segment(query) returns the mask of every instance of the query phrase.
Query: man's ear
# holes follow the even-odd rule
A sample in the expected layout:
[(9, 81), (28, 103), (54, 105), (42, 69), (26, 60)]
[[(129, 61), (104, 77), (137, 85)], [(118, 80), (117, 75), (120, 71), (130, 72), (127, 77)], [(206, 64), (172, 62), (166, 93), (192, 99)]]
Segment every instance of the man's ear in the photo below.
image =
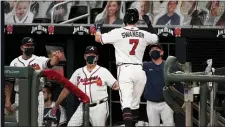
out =
[(160, 52), (161, 57), (163, 54), (164, 56), (164, 51), (162, 49)]
[(20, 47), (21, 51), (24, 51), (23, 47), (21, 45)]
[(87, 58), (85, 54), (84, 57), (85, 61)]

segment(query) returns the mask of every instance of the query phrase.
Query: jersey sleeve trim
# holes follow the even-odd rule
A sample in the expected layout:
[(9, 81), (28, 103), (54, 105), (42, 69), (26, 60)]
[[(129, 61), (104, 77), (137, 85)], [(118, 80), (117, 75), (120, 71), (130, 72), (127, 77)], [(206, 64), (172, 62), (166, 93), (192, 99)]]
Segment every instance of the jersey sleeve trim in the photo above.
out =
[[(49, 65), (50, 63), (50, 59), (51, 61), (50, 57), (47, 61), (46, 59), (45, 66), (45, 67), (50, 68), (54, 67)], [(48, 65), (48, 63), (49, 63), (49, 64)]]
[(100, 37), (100, 42), (103, 46), (104, 44), (104, 43), (102, 39), (102, 34)]

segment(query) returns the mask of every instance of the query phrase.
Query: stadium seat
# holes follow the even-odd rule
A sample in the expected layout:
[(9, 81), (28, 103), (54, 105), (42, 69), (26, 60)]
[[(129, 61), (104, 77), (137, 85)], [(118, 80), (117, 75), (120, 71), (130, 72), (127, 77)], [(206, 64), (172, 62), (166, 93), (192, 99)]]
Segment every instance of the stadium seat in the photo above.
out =
[(92, 9), (91, 10), (91, 15), (90, 13), (91, 19), (91, 23), (94, 23), (95, 21), (96, 16), (104, 10), (103, 8), (94, 8)]
[[(70, 11), (69, 18), (70, 19), (77, 17), (82, 15), (87, 14), (87, 8), (88, 10), (87, 6), (72, 6)], [(87, 24), (87, 19), (89, 18), (85, 18), (72, 22), (74, 23), (83, 24)]]

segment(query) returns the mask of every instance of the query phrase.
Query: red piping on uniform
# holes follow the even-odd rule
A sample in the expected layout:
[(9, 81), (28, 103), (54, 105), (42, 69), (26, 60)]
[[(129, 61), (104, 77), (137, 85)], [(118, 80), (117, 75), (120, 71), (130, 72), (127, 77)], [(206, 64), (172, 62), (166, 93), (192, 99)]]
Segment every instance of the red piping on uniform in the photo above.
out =
[(25, 68), (25, 65), (22, 61), (21, 62), (19, 58), (17, 58), (18, 61), (24, 65)]

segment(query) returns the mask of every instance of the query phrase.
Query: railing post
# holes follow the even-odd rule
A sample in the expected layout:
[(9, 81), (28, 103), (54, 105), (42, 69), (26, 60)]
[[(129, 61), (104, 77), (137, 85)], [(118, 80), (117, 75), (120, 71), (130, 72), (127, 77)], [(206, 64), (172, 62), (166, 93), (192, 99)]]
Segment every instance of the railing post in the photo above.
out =
[(55, 8), (61, 5), (66, 4), (72, 2), (74, 2), (70, 0), (68, 1), (61, 2), (53, 6), (51, 13), (51, 22), (53, 25), (54, 21), (54, 16)]
[[(83, 121), (84, 119), (84, 127), (89, 127), (89, 104), (84, 104), (83, 107), (83, 119), (84, 117)], [(97, 116), (96, 115), (96, 117), (97, 117)]]
[(31, 107), (31, 85), (29, 84), (32, 84), (32, 74), (34, 73), (30, 73), (34, 71), (33, 68), (29, 68), (31, 67), (27, 68), (28, 72), (28, 74), (30, 74), (27, 79), (19, 79), (19, 109), (18, 120), (19, 118), (18, 126), (31, 126), (31, 118), (30, 114), (31, 110), (30, 111)]
[(217, 122), (218, 124), (217, 120), (218, 121), (217, 115), (218, 116), (216, 111), (214, 109), (214, 101), (216, 96), (217, 88), (217, 83), (213, 83), (211, 92), (210, 93), (210, 126), (218, 126)]
[[(189, 126), (192, 127), (193, 124), (192, 119), (192, 107), (193, 99), (193, 95), (191, 87), (187, 86), (185, 86), (184, 93), (185, 109), (185, 116), (186, 126), (189, 127)], [(191, 63), (187, 62), (184, 67), (185, 73), (187, 73), (192, 72), (192, 68)]]
[(88, 24), (90, 24), (90, 18), (91, 10), (90, 3), (91, 2), (87, 1), (88, 6), (87, 9), (88, 15), (89, 13), (88, 20)]
[(40, 78), (38, 74), (36, 74), (38, 73), (34, 71), (33, 76), (31, 88), (31, 101), (30, 99), (31, 105), (31, 126), (33, 127), (38, 126), (38, 107), (39, 105), (38, 100), (40, 85)]
[(199, 120), (200, 124), (200, 127), (205, 126), (207, 126), (206, 121), (207, 123), (207, 103), (208, 91), (208, 87), (207, 85), (204, 85), (200, 86), (200, 119), (199, 117), (200, 121)]

